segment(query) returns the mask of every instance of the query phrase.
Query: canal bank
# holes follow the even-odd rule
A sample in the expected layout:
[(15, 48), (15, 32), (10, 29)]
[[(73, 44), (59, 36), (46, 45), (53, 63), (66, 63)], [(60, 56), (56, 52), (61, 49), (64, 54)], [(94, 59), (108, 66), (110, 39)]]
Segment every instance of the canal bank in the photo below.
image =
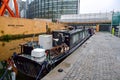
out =
[(7, 35), (26, 35), (35, 34), (42, 33), (46, 33), (46, 27), (51, 29), (51, 31), (54, 30), (58, 30), (63, 29), (65, 28), (65, 24), (57, 23), (59, 22), (54, 23), (43, 19), (30, 19), (16, 18), (8, 17), (10, 18), (6, 17), (0, 16), (0, 36)]

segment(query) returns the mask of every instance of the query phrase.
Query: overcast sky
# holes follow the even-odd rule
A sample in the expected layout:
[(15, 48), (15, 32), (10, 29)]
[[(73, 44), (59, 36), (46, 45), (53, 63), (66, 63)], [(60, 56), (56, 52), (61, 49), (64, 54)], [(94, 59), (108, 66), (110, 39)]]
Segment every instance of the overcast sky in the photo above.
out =
[[(115, 10), (113, 11), (118, 11), (119, 10), (120, 12), (120, 0), (80, 0), (80, 13), (92, 13), (105, 12), (109, 12)], [(25, 1), (27, 0), (22, 0)]]
[(120, 0), (80, 0), (80, 13), (90, 13), (103, 12), (109, 12), (115, 10), (113, 11), (118, 11), (119, 10), (120, 12)]

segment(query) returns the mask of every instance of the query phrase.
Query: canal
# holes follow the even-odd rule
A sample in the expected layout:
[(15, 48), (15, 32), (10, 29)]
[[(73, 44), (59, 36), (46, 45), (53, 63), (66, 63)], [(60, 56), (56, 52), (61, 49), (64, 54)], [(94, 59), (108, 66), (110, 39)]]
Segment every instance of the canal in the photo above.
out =
[[(28, 38), (19, 39), (15, 40), (11, 40), (7, 42), (3, 41), (0, 41), (0, 62), (6, 60), (13, 55), (14, 52), (19, 53), (20, 53), (20, 49), (21, 50), (19, 45), (25, 43), (29, 41), (34, 41), (32, 40), (37, 41), (38, 39), (38, 37), (34, 37), (34, 40), (33, 37), (30, 37)], [(17, 76), (17, 80), (22, 80), (20, 79), (25, 80), (33, 80), (33, 79), (24, 75), (19, 72), (18, 72)]]

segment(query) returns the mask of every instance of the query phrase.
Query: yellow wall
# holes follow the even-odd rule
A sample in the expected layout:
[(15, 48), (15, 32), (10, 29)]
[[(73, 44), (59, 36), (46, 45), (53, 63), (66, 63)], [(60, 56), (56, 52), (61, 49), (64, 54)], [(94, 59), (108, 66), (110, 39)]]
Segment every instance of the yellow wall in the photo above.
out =
[(20, 34), (28, 34), (41, 33), (46, 32), (46, 23), (47, 23), (49, 28), (51, 28), (51, 30), (62, 29), (64, 29), (65, 24), (64, 26), (64, 24), (56, 23), (49, 22), (41, 20), (37, 20), (27, 19), (18, 18), (6, 17), (0, 16), (0, 36), (7, 34), (13, 35)]
[(96, 32), (99, 32), (99, 25), (100, 24), (96, 25)]

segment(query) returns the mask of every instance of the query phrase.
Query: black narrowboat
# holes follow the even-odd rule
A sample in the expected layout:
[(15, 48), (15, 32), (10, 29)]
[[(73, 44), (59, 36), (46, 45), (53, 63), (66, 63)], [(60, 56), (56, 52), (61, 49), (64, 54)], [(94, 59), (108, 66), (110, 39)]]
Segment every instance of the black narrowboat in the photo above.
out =
[[(49, 45), (47, 44), (51, 44), (51, 43), (47, 42), (47, 39), (44, 39), (40, 41), (45, 41), (39, 44), (39, 39), (38, 42), (29, 42), (25, 44), (21, 45), (21, 54), (17, 55), (14, 55), (13, 58), (15, 64), (18, 70), (19, 71), (24, 74), (28, 76), (36, 78), (36, 80), (41, 78), (44, 73), (48, 72), (53, 68), (56, 63), (62, 60), (72, 53), (74, 51), (90, 37), (90, 35), (88, 29), (77, 29), (73, 30), (57, 30), (53, 31), (51, 35), (52, 36), (51, 40), (52, 38), (52, 47), (48, 48), (44, 48), (44, 44), (45, 45), (48, 45), (48, 46), (45, 47), (48, 47)], [(39, 53), (40, 50), (43, 53)], [(42, 43), (43, 45), (42, 47), (41, 45)], [(44, 43), (44, 42), (46, 41), (46, 43)], [(45, 36), (47, 35), (42, 35)]]

